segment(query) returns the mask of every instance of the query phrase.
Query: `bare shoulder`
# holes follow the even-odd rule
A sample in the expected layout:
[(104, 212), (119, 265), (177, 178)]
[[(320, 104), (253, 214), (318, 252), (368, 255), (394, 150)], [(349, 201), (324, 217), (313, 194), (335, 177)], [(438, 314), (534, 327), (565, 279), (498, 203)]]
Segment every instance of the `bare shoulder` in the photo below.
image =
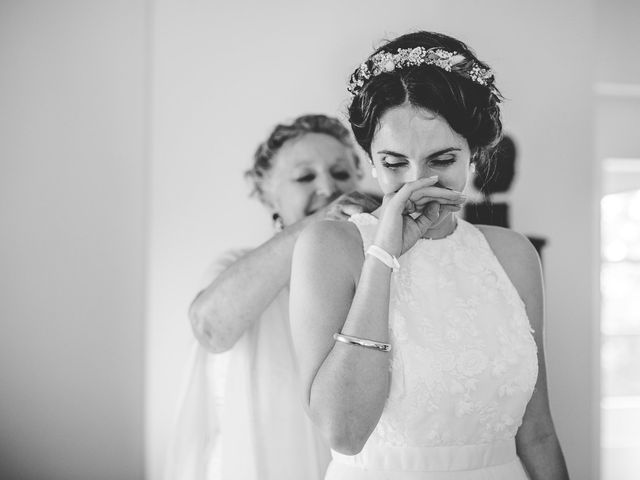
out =
[(349, 221), (337, 220), (324, 220), (310, 225), (302, 232), (296, 243), (295, 254), (297, 261), (301, 261), (308, 266), (324, 269), (341, 269), (347, 267), (355, 276), (360, 271), (364, 258), (362, 239), (356, 225)]
[(503, 258), (508, 262), (516, 260), (520, 266), (523, 263), (531, 263), (535, 265), (539, 265), (539, 257), (533, 245), (526, 236), (513, 230), (497, 226), (481, 225), (475, 225), (482, 232), (490, 246), (502, 264)]
[(327, 249), (337, 249), (341, 251), (345, 250), (349, 253), (354, 253), (354, 249), (362, 250), (362, 241), (357, 226), (351, 222), (340, 220), (323, 220), (309, 225), (301, 234), (298, 240), (297, 244), (302, 244), (320, 251)]
[(529, 240), (524, 235), (509, 229), (495, 226), (477, 225), (478, 229), (482, 232), (493, 252), (505, 271), (521, 297), (526, 302), (539, 298), (542, 288), (542, 278), (540, 260), (537, 252)]

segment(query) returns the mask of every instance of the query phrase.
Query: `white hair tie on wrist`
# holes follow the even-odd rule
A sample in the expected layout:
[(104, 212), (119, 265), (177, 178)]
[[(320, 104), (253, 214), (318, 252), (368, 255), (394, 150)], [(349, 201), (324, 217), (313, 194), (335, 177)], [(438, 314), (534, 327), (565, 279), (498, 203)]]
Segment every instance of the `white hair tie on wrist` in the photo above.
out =
[(393, 270), (394, 272), (400, 270), (400, 265), (397, 258), (386, 251), (380, 247), (376, 245), (370, 245), (364, 254), (369, 255), (374, 257), (381, 262)]

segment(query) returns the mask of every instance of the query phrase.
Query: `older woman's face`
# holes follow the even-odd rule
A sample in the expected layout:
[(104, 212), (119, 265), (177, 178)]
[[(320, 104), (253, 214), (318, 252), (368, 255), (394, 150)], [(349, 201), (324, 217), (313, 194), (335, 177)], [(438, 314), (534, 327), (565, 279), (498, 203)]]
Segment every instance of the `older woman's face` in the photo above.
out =
[(315, 212), (329, 203), (340, 195), (355, 190), (362, 174), (356, 163), (353, 150), (329, 135), (317, 133), (307, 133), (284, 144), (273, 159), (273, 165), (263, 185), (266, 200), (281, 217), (285, 225), (290, 225)]
[(371, 145), (371, 157), (377, 173), (377, 180), (384, 194), (396, 192), (403, 184), (425, 177), (437, 175), (439, 185), (458, 191), (463, 191), (467, 184), (471, 156), (467, 140), (453, 130), (444, 118), (427, 110), (406, 104), (387, 110), (382, 116)]

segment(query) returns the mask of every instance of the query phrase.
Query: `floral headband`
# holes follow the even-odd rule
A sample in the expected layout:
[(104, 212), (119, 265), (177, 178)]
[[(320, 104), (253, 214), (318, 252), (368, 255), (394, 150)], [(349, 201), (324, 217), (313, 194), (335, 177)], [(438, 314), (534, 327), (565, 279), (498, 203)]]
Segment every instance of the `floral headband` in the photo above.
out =
[(433, 65), (449, 72), (454, 72), (473, 81), (478, 84), (488, 87), (493, 94), (498, 93), (493, 84), (494, 78), (492, 71), (479, 65), (476, 61), (472, 61), (470, 65), (468, 60), (465, 56), (454, 51), (450, 51), (436, 47), (428, 49), (421, 47), (414, 48), (400, 49), (394, 54), (387, 52), (380, 52), (372, 56), (359, 67), (352, 75), (347, 88), (352, 96), (357, 95), (369, 79), (383, 73), (389, 73), (395, 70), (420, 65)]

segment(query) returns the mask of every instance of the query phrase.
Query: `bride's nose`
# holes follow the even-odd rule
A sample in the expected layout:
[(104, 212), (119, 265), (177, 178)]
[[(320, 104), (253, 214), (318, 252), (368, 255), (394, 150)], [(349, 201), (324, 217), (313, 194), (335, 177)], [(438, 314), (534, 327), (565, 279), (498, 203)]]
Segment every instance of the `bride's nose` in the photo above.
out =
[(432, 175), (431, 169), (426, 165), (420, 164), (418, 165), (414, 165), (409, 168), (405, 177), (405, 183), (412, 182)]

